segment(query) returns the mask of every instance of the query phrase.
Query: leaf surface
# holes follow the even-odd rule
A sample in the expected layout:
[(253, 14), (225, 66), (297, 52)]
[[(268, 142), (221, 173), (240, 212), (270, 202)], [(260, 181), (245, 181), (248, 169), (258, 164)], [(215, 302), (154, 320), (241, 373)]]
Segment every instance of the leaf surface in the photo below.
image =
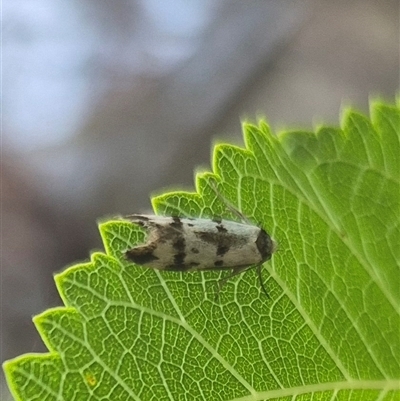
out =
[[(110, 221), (100, 225), (106, 253), (93, 253), (90, 263), (77, 265), (56, 276), (56, 283), (66, 307), (48, 310), (33, 319), (50, 352), (44, 355), (26, 355), (5, 363), (6, 377), (17, 400), (255, 400), (395, 400), (400, 398), (400, 299), (399, 295), (400, 183), (400, 108), (375, 102), (370, 119), (352, 110), (346, 110), (341, 129), (322, 127), (316, 133), (301, 131), (272, 135), (266, 123), (244, 125), (245, 149), (221, 143), (214, 148), (213, 173), (197, 174), (196, 193), (170, 192), (152, 200), (157, 214), (199, 217), (222, 216), (237, 220), (226, 205), (233, 205), (255, 224), (263, 227), (279, 245), (279, 249), (263, 267), (263, 277), (271, 298), (263, 294), (254, 269), (229, 280), (215, 300), (219, 281), (227, 272), (194, 272), (190, 273), (160, 272), (126, 263), (123, 256), (125, 251), (145, 239), (145, 232), (127, 221)], [(211, 182), (217, 182), (217, 192)]]

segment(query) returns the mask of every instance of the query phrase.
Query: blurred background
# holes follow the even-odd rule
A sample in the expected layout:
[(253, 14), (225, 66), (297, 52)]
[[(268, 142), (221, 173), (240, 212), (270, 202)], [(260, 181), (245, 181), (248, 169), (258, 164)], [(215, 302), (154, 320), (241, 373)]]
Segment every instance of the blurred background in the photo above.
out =
[(92, 249), (102, 249), (96, 223), (99, 218), (150, 210), (149, 194), (168, 188), (194, 189), (193, 178), (195, 167), (210, 168), (210, 150), (215, 139), (242, 144), (241, 119), (256, 121), (258, 116), (266, 116), (274, 129), (299, 128), (312, 129), (313, 123), (338, 125), (341, 106), (350, 104), (367, 113), (369, 96), (378, 94), (392, 101), (399, 87), (399, 2), (395, 0), (310, 1), (166, 0), (71, 0), (67, 2), (47, 0), (3, 0), (2, 21), (3, 47), (2, 75), (3, 91), (1, 179), (2, 210), (1, 219), (1, 361), (29, 352), (45, 350), (30, 318), (48, 307), (61, 305), (52, 276), (67, 265), (88, 258)]

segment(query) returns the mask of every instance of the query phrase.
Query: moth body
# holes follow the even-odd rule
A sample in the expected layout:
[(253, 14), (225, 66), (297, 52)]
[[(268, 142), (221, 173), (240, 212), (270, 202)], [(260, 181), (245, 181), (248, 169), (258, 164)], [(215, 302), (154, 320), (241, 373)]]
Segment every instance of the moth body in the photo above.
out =
[(244, 271), (248, 266), (259, 265), (270, 258), (275, 249), (275, 245), (271, 238), (265, 230), (256, 226), (227, 220), (215, 219), (169, 217), (150, 215), (133, 215), (126, 218), (132, 222), (145, 228), (148, 234), (146, 242), (126, 251), (126, 258), (134, 263), (160, 270), (178, 271), (209, 270), (220, 270), (231, 269), (234, 273)]

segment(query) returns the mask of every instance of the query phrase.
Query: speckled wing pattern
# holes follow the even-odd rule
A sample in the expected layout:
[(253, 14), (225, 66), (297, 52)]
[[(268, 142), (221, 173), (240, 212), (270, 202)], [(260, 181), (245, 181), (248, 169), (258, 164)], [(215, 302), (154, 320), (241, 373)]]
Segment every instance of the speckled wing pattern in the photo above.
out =
[(269, 259), (274, 251), (274, 244), (269, 235), (262, 229), (253, 225), (218, 219), (200, 219), (156, 216), (150, 215), (133, 215), (128, 217), (132, 222), (145, 228), (148, 232), (147, 242), (142, 245), (136, 246), (126, 252), (126, 258), (137, 264), (161, 270), (180, 271), (203, 270), (220, 270), (224, 269), (243, 270), (245, 266), (257, 265)]

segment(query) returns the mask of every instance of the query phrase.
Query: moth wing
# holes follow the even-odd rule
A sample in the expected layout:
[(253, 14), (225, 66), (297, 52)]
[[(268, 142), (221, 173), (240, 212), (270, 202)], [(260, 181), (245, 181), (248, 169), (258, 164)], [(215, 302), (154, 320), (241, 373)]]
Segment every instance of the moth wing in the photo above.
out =
[[(136, 224), (143, 227), (143, 226), (147, 227), (151, 226), (155, 226), (156, 224), (155, 219), (156, 221), (156, 216), (148, 215), (130, 215), (125, 218)], [(162, 218), (158, 218), (159, 221)]]
[(139, 265), (144, 265), (149, 264), (154, 261), (159, 259), (154, 254), (154, 250), (155, 248), (153, 244), (146, 244), (142, 245), (136, 246), (135, 247), (131, 249), (126, 251), (125, 255), (127, 259)]

